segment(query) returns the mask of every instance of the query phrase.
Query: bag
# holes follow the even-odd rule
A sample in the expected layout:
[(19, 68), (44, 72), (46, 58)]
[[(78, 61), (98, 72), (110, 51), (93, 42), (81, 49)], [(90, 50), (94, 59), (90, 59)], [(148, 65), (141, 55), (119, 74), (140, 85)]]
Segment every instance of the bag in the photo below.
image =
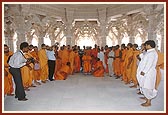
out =
[(40, 64), (39, 63), (35, 63), (34, 66), (34, 70), (39, 70), (40, 68)]

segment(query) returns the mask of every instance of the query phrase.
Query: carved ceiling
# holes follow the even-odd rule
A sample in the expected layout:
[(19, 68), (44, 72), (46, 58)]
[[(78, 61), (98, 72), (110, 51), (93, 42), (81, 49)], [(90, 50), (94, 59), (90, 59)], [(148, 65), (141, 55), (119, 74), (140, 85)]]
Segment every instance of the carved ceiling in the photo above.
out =
[(88, 3), (66, 3), (67, 4), (61, 3), (55, 3), (57, 2), (52, 3), (48, 2), (49, 3), (22, 3), (18, 4), (14, 3), (4, 3), (3, 9), (4, 19), (4, 29), (5, 35), (11, 35), (15, 32), (22, 33), (26, 33), (29, 39), (31, 40), (34, 33), (39, 38), (43, 38), (46, 34), (46, 33), (51, 35), (53, 40), (59, 41), (63, 38), (62, 31), (66, 37), (71, 37), (74, 35), (76, 39), (79, 39), (79, 36), (83, 36), (88, 35), (93, 36), (93, 39), (97, 39), (98, 42), (102, 40), (104, 36), (109, 36), (111, 40), (113, 38), (109, 34), (110, 31), (116, 38), (120, 38), (122, 36), (126, 33), (130, 36), (135, 36), (138, 32), (142, 38), (146, 38), (148, 32), (163, 32), (164, 28), (164, 4), (151, 4), (141, 3), (137, 4), (133, 3), (129, 4), (128, 3), (122, 4), (106, 3)]

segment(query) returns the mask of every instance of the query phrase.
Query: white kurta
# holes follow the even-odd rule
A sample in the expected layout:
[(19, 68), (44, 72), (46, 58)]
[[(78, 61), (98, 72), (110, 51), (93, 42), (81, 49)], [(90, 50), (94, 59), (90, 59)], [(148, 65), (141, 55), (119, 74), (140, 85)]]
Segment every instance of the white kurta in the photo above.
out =
[[(155, 90), (156, 74), (156, 66), (158, 58), (158, 55), (154, 48), (153, 49), (147, 50), (146, 54), (143, 57), (140, 62), (138, 66), (137, 73), (137, 78), (139, 83), (140, 89), (141, 87), (144, 94), (145, 95), (147, 95), (147, 92), (145, 92), (151, 90), (150, 94), (152, 91), (153, 93), (154, 88)], [(144, 76), (140, 75), (141, 72), (144, 72), (145, 74)], [(147, 96), (147, 98), (152, 98), (152, 96), (150, 97), (151, 96)]]
[(100, 51), (97, 55), (97, 56), (100, 60), (101, 61), (103, 62), (104, 69), (106, 69), (106, 66), (104, 56), (104, 52)]
[[(108, 58), (108, 63), (107, 61), (108, 65), (109, 75), (111, 75), (112, 77), (113, 73), (113, 65), (112, 64), (114, 59), (112, 58)], [(114, 57), (114, 53), (115, 52), (111, 51), (108, 53), (108, 57), (112, 56), (113, 57)]]

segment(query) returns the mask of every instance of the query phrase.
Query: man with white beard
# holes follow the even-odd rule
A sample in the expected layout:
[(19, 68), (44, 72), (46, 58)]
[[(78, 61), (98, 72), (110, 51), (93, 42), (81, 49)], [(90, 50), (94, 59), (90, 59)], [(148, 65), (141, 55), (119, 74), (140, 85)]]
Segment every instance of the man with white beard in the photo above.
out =
[(156, 46), (154, 41), (153, 40), (149, 40), (145, 42), (145, 46), (147, 51), (146, 53), (140, 62), (138, 66), (137, 73), (137, 78), (139, 82), (139, 85), (143, 94), (144, 94), (144, 97), (141, 97), (141, 99), (145, 99), (146, 101), (147, 102), (140, 104), (143, 106), (148, 107), (146, 106), (151, 106), (151, 101), (155, 96), (156, 98), (157, 92), (156, 88), (155, 90), (156, 74), (156, 66), (158, 58), (158, 55), (155, 49), (155, 45)]

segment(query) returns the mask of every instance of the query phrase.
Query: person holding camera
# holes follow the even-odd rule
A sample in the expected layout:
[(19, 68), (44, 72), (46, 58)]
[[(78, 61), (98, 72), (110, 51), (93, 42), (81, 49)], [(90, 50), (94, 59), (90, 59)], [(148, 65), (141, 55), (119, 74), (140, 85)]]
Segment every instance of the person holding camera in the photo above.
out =
[(24, 57), (23, 53), (29, 52), (27, 51), (29, 50), (28, 47), (29, 46), (27, 42), (24, 42), (20, 44), (20, 51), (17, 52), (12, 55), (9, 60), (9, 66), (10, 66), (9, 70), (12, 75), (14, 79), (15, 85), (16, 86), (15, 89), (15, 98), (18, 98), (19, 101), (24, 101), (29, 100), (26, 97), (26, 96), (23, 85), (22, 80), (21, 68), (24, 66), (28, 66), (29, 68), (29, 63), (30, 65), (31, 61), (29, 61)]

